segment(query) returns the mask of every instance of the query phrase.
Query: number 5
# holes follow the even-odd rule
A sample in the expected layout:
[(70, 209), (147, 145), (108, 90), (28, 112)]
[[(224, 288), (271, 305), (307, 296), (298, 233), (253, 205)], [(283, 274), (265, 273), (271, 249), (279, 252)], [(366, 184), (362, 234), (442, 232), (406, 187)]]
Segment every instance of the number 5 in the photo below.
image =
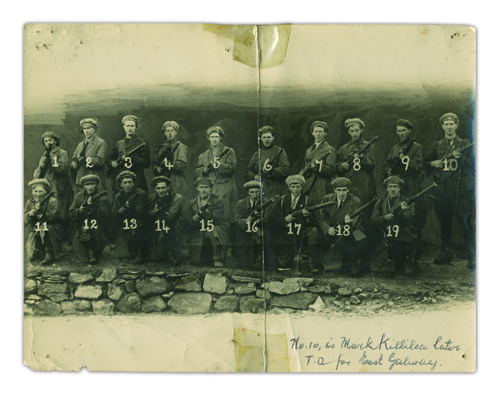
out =
[(214, 159), (213, 168), (217, 169), (218, 168), (220, 167), (220, 163), (219, 161), (220, 157), (215, 157)]

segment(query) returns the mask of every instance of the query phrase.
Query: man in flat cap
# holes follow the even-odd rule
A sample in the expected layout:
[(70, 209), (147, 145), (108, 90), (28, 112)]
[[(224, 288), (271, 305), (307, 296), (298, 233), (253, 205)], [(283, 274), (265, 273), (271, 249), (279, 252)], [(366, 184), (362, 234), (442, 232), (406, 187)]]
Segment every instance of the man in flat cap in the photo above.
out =
[[(424, 157), (423, 146), (417, 142), (412, 136), (413, 126), (411, 122), (405, 119), (399, 119), (396, 123), (396, 134), (399, 142), (392, 147), (387, 158), (387, 162), (384, 167), (383, 176), (384, 180), (390, 176), (397, 176), (404, 182), (401, 188), (401, 193), (407, 197), (411, 197), (422, 191), (422, 183), (424, 176), (423, 168), (424, 162)], [(425, 225), (427, 212), (425, 200), (418, 200), (415, 204), (415, 212), (416, 214), (413, 226), (417, 228), (418, 239), (419, 241), (422, 229)]]
[(325, 139), (328, 132), (328, 126), (326, 122), (320, 121), (314, 121), (309, 129), (314, 139), (314, 143), (306, 151), (303, 168), (300, 171), (300, 175), (304, 176), (306, 183), (303, 192), (307, 192), (308, 196), (317, 203), (321, 202), (324, 196), (331, 193), (331, 180), (336, 174), (337, 150), (327, 143)]
[(174, 121), (166, 121), (162, 127), (162, 131), (165, 138), (165, 142), (156, 148), (153, 158), (153, 170), (155, 175), (162, 175), (168, 177), (171, 181), (171, 188), (185, 198), (187, 195), (187, 186), (184, 173), (188, 162), (188, 149), (186, 145), (179, 141), (177, 137), (180, 130), (179, 124)]
[(70, 177), (68, 173), (70, 165), (69, 158), (67, 152), (60, 148), (60, 137), (54, 132), (48, 131), (42, 134), (41, 141), (45, 148), (45, 152), (40, 159), (38, 166), (35, 170), (33, 176), (36, 180), (42, 178), (47, 180), (52, 188), (54, 196), (57, 200), (58, 204), (59, 217), (64, 225), (67, 218), (67, 212), (73, 200), (74, 194)]
[(97, 264), (100, 256), (106, 244), (106, 235), (108, 228), (108, 223), (110, 220), (111, 210), (109, 202), (105, 196), (97, 197), (98, 186), (101, 182), (99, 176), (90, 174), (82, 177), (80, 181), (85, 191), (77, 193), (68, 213), (68, 217), (73, 224), (73, 228), (74, 232), (73, 237), (72, 252), (76, 261)]
[(382, 244), (386, 249), (386, 260), (385, 267), (381, 270), (388, 270), (396, 275), (400, 275), (413, 276), (415, 271), (415, 253), (417, 246), (416, 242), (417, 234), (416, 230), (412, 225), (415, 214), (414, 204), (407, 205), (408, 198), (401, 195), (401, 189), (405, 182), (396, 176), (390, 176), (384, 182), (387, 192), (385, 198), (376, 202), (371, 218), (371, 223), (381, 228), (385, 237)]
[[(364, 148), (368, 143), (363, 137), (365, 123), (359, 118), (345, 120), (345, 125), (351, 138), (350, 142), (344, 145), (339, 149), (337, 163), (337, 168), (338, 176), (346, 177), (350, 179), (352, 183), (350, 189), (351, 193), (360, 199), (362, 205), (369, 201), (375, 194), (375, 183), (373, 175), (373, 170), (375, 167), (375, 149), (372, 144), (363, 154), (358, 155), (358, 152)], [(352, 164), (347, 161), (353, 154), (354, 158)]]
[(229, 240), (229, 226), (224, 216), (224, 204), (221, 198), (212, 193), (213, 181), (207, 177), (198, 177), (195, 182), (195, 185), (199, 195), (190, 201), (188, 207), (188, 216), (186, 222), (192, 232), (192, 237), (190, 243), (188, 258), (191, 264), (196, 265), (212, 265), (216, 267), (223, 267), (223, 259), (227, 257), (227, 247)]
[(322, 266), (314, 269), (315, 274), (323, 270), (328, 271), (341, 269), (351, 275), (361, 275), (366, 269), (366, 260), (362, 261), (364, 252), (366, 249), (366, 235), (361, 231), (361, 226), (359, 221), (360, 215), (355, 216), (351, 219), (351, 214), (358, 209), (361, 205), (360, 199), (354, 195), (350, 193), (351, 182), (348, 178), (340, 177), (333, 180), (332, 185), (334, 193), (328, 195), (323, 198), (324, 203), (333, 201), (335, 205), (321, 209), (318, 214), (317, 227), (321, 233), (318, 248), (322, 251), (320, 255)]
[(475, 173), (473, 149), (468, 139), (460, 139), (456, 133), (459, 123), (458, 117), (452, 113), (447, 113), (440, 117), (439, 121), (444, 132), (444, 136), (441, 140), (434, 142), (427, 154), (425, 160), (426, 167), (428, 172), (432, 171), (434, 181), (439, 185), (433, 194), (435, 197), (434, 208), (440, 224), (442, 247), (440, 254), (434, 259), (434, 263), (439, 264), (449, 263), (451, 255), (452, 246), (462, 246), (465, 250), (465, 255), (469, 258), (469, 268), (475, 268)]
[(144, 262), (146, 254), (145, 251), (145, 243), (146, 235), (143, 227), (147, 217), (149, 204), (147, 193), (135, 186), (136, 181), (136, 177), (134, 173), (130, 171), (122, 171), (117, 178), (118, 182), (122, 189), (115, 195), (112, 212), (116, 230), (116, 242), (115, 249), (119, 259), (134, 258), (134, 263), (139, 264)]
[[(239, 201), (237, 205), (237, 213), (236, 217), (237, 235), (236, 246), (232, 248), (232, 254), (238, 257), (240, 267), (261, 270), (265, 269), (271, 271), (275, 270), (275, 264), (271, 249), (271, 236), (268, 232), (266, 222), (272, 201), (262, 196), (262, 187), (261, 183), (257, 181), (250, 181), (242, 185), (248, 194), (248, 197)], [(264, 260), (262, 253), (264, 246)]]
[(302, 175), (292, 175), (285, 179), (290, 193), (276, 199), (269, 215), (269, 222), (274, 238), (274, 247), (273, 251), (279, 264), (281, 269), (291, 269), (294, 276), (298, 276), (298, 262), (302, 248), (307, 246), (307, 253), (308, 269), (314, 268), (317, 257), (315, 248), (318, 232), (315, 226), (315, 216), (306, 209), (309, 207), (315, 205), (314, 200), (304, 194), (303, 191), (306, 181)]
[(63, 237), (63, 230), (58, 219), (58, 205), (57, 200), (53, 197), (47, 197), (50, 191), (50, 183), (45, 179), (33, 179), (28, 185), (31, 189), (33, 197), (28, 200), (25, 206), (24, 213), (24, 225), (28, 227), (29, 232), (26, 246), (28, 257), (28, 261), (42, 259), (41, 265), (48, 265), (52, 263), (61, 249), (61, 241)]
[(259, 137), (259, 148), (253, 155), (250, 160), (247, 170), (247, 179), (250, 181), (260, 181), (262, 184), (262, 194), (269, 199), (286, 194), (288, 190), (285, 181), (286, 178), (289, 174), (289, 162), (286, 153), (284, 149), (275, 145), (274, 142), (276, 136), (276, 132), (274, 128), (270, 126), (265, 126), (258, 131)]
[(148, 188), (144, 172), (150, 166), (151, 162), (149, 148), (148, 144), (146, 140), (138, 136), (137, 130), (139, 127), (139, 121), (137, 117), (132, 115), (123, 116), (122, 125), (125, 132), (125, 138), (117, 142), (109, 157), (108, 169), (112, 182), (112, 191), (116, 193), (121, 188), (118, 184), (116, 177), (123, 171), (127, 170), (132, 172), (136, 175), (137, 181), (136, 186), (146, 192), (148, 191)]
[(180, 257), (181, 235), (181, 229), (180, 224), (183, 201), (183, 197), (173, 189), (170, 179), (165, 176), (158, 176), (153, 178), (152, 185), (155, 192), (149, 197), (149, 219), (147, 227), (148, 241), (147, 247), (153, 261), (158, 262), (165, 262), (170, 266), (175, 266)]
[(97, 121), (91, 118), (86, 118), (80, 121), (79, 131), (84, 134), (84, 140), (79, 143), (73, 155), (71, 165), (72, 169), (71, 176), (79, 191), (81, 191), (83, 188), (80, 182), (81, 177), (91, 174), (98, 176), (101, 182), (100, 190), (106, 190), (106, 175), (105, 170), (108, 157), (108, 144), (102, 139), (96, 135), (97, 127)]

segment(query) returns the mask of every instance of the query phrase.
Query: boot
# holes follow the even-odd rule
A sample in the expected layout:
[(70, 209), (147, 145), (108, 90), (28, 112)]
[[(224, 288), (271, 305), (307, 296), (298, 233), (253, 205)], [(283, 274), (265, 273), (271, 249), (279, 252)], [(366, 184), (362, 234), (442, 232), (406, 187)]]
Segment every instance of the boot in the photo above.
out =
[(97, 264), (98, 262), (97, 256), (95, 255), (94, 251), (90, 250), (92, 251), (89, 251), (90, 260), (89, 263), (92, 264)]
[(51, 264), (54, 260), (55, 259), (53, 254), (51, 250), (48, 250), (46, 253), (44, 260), (40, 263), (43, 265), (47, 265)]
[(220, 268), (224, 267), (222, 262), (220, 260), (216, 260), (215, 262), (214, 260), (214, 267), (216, 268)]

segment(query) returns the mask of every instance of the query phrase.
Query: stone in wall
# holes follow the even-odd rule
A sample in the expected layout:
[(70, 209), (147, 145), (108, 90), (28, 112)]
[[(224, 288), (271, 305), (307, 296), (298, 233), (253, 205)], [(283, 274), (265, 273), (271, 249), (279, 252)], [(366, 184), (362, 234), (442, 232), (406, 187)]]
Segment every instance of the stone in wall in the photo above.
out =
[(203, 290), (202, 289), (200, 281), (197, 279), (192, 278), (192, 277), (187, 276), (176, 280), (175, 283), (174, 289), (177, 291), (195, 292), (199, 292)]
[(224, 295), (219, 298), (219, 300), (215, 303), (214, 308), (215, 310), (221, 312), (234, 312), (236, 311), (238, 307), (239, 297), (235, 295)]
[(242, 313), (263, 313), (265, 310), (265, 300), (263, 299), (257, 298), (254, 296), (245, 296), (240, 299), (239, 304), (239, 308)]
[(140, 296), (145, 297), (149, 297), (164, 294), (167, 290), (167, 282), (166, 280), (156, 276), (155, 276), (148, 279), (138, 280), (135, 282), (135, 286)]
[(272, 305), (276, 307), (287, 307), (289, 308), (306, 310), (309, 306), (315, 302), (319, 295), (314, 293), (308, 292), (301, 292), (293, 294), (284, 296), (277, 296), (273, 297), (272, 301)]
[(91, 303), (90, 301), (82, 300), (77, 300), (75, 301), (67, 301), (61, 302), (61, 307), (64, 315), (65, 314), (74, 314), (78, 312), (88, 311), (91, 307)]
[(126, 313), (132, 313), (139, 312), (141, 308), (141, 300), (138, 293), (134, 292), (123, 296), (116, 306), (119, 311)]
[(160, 312), (166, 309), (166, 305), (163, 299), (159, 296), (155, 296), (144, 300), (142, 303), (141, 310), (144, 312), (149, 313), (156, 312)]
[(242, 284), (236, 285), (234, 289), (234, 293), (238, 295), (245, 295), (252, 294), (256, 292), (256, 288), (255, 283), (248, 283), (246, 284)]
[(124, 283), (126, 288), (127, 292), (131, 293), (136, 291), (135, 281), (133, 280), (129, 280)]
[(292, 281), (280, 282), (273, 281), (268, 283), (264, 287), (271, 292), (276, 294), (283, 295), (287, 295), (300, 291), (300, 286), (298, 282), (293, 279), (287, 279)]
[(71, 273), (68, 278), (68, 280), (70, 283), (79, 284), (84, 283), (93, 279), (94, 278), (92, 274), (85, 274), (75, 273)]
[(58, 303), (53, 302), (49, 300), (43, 300), (35, 303), (33, 310), (35, 314), (45, 316), (53, 316), (58, 315), (62, 313), (61, 305)]
[(24, 290), (25, 294), (37, 293), (37, 285), (35, 280), (31, 279), (26, 279), (24, 285)]
[(93, 301), (92, 303), (92, 307), (94, 314), (101, 315), (110, 316), (114, 314), (114, 308), (115, 306), (113, 302), (109, 299), (101, 299), (103, 300)]
[(206, 274), (203, 285), (203, 290), (206, 292), (218, 294), (224, 294), (226, 291), (228, 286), (227, 282), (227, 278), (223, 276), (219, 273), (220, 274)]
[(69, 299), (68, 295), (67, 294), (59, 293), (55, 293), (57, 294), (51, 294), (46, 296), (53, 302), (59, 303), (64, 301), (68, 301)]
[(121, 285), (117, 285), (109, 284), (108, 286), (107, 295), (110, 299), (115, 300), (115, 301), (120, 300), (124, 293), (124, 287)]
[(181, 314), (205, 314), (209, 312), (211, 307), (212, 299), (211, 294), (207, 293), (179, 293), (181, 294), (176, 294), (170, 299), (168, 303), (168, 307), (175, 312)]
[(103, 290), (101, 285), (92, 286), (90, 285), (79, 285), (76, 290), (75, 293), (75, 298), (89, 299), (93, 300), (94, 299), (99, 299), (103, 293)]
[(271, 299), (272, 297), (271, 293), (270, 292), (266, 290), (258, 289), (256, 292), (256, 296), (259, 298), (264, 299), (267, 301)]
[(104, 269), (101, 274), (96, 280), (98, 282), (110, 282), (116, 278), (117, 274), (117, 273), (116, 269), (108, 268), (109, 269)]
[(38, 288), (38, 295), (47, 295), (59, 293), (66, 293), (67, 289), (67, 284), (65, 283), (42, 283)]

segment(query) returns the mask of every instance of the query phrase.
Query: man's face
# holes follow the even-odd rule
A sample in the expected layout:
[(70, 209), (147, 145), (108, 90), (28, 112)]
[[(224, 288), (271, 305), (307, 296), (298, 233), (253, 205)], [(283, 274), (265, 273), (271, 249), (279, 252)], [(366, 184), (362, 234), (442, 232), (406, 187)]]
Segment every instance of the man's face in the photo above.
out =
[(349, 127), (349, 134), (351, 137), (353, 142), (354, 141), (358, 141), (363, 131), (360, 127), (360, 126), (356, 124)]
[(291, 192), (292, 196), (296, 197), (300, 195), (302, 191), (303, 188), (301, 184), (297, 183), (293, 183), (289, 185), (289, 191)]
[(97, 184), (93, 183), (88, 183), (84, 185), (84, 189), (85, 189), (88, 195), (92, 195), (96, 192), (97, 188)]
[(165, 182), (160, 182), (156, 184), (155, 191), (157, 195), (161, 198), (165, 197), (167, 193), (167, 183)]
[(133, 121), (125, 121), (125, 123), (123, 125), (126, 135), (126, 137), (130, 139), (135, 134), (136, 130), (137, 127), (135, 122)]
[(211, 187), (207, 185), (201, 184), (200, 183), (197, 187), (197, 189), (201, 198), (205, 198), (208, 197), (211, 191)]
[(448, 139), (452, 139), (454, 138), (456, 134), (456, 130), (458, 126), (455, 122), (451, 120), (446, 120), (442, 125), (442, 127), (445, 133), (445, 137)]
[(260, 190), (259, 188), (252, 188), (248, 189), (248, 194), (249, 196), (252, 200), (253, 201), (257, 200), (259, 196)]
[(389, 195), (390, 198), (395, 198), (399, 196), (400, 192), (400, 188), (399, 184), (388, 184), (387, 187), (387, 191)]
[(45, 139), (44, 137), (44, 144), (46, 148), (53, 147), (55, 146), (55, 141), (54, 139), (50, 137), (46, 137)]
[(82, 130), (84, 134), (86, 139), (88, 140), (93, 138), (95, 134), (95, 130), (92, 126), (88, 125), (84, 125), (82, 129)]
[(221, 140), (220, 135), (216, 132), (212, 133), (211, 133), (208, 139), (209, 139), (211, 146), (215, 148), (216, 147), (218, 147)]
[(121, 184), (121, 186), (125, 193), (129, 193), (133, 190), (134, 186), (134, 183), (132, 178), (123, 178)]
[(44, 198), (46, 194), (46, 190), (42, 186), (36, 185), (32, 190), (33, 197), (34, 197), (36, 201), (39, 201), (43, 199)]
[(164, 135), (167, 141), (170, 142), (175, 140), (177, 135), (177, 131), (172, 127), (167, 127), (164, 132)]
[(397, 126), (397, 130), (396, 132), (400, 140), (400, 142), (404, 142), (408, 140), (411, 133), (411, 130), (403, 126)]
[(334, 189), (334, 190), (337, 195), (337, 198), (343, 201), (344, 200), (345, 200), (349, 191), (350, 190), (346, 187), (338, 187)]
[(262, 145), (263, 143), (264, 147), (268, 147), (272, 145), (274, 140), (274, 135), (273, 137), (272, 133), (263, 133), (261, 137)]
[(315, 127), (312, 133), (313, 137), (315, 138), (315, 142), (319, 142), (323, 141), (326, 135), (324, 128), (320, 127)]

